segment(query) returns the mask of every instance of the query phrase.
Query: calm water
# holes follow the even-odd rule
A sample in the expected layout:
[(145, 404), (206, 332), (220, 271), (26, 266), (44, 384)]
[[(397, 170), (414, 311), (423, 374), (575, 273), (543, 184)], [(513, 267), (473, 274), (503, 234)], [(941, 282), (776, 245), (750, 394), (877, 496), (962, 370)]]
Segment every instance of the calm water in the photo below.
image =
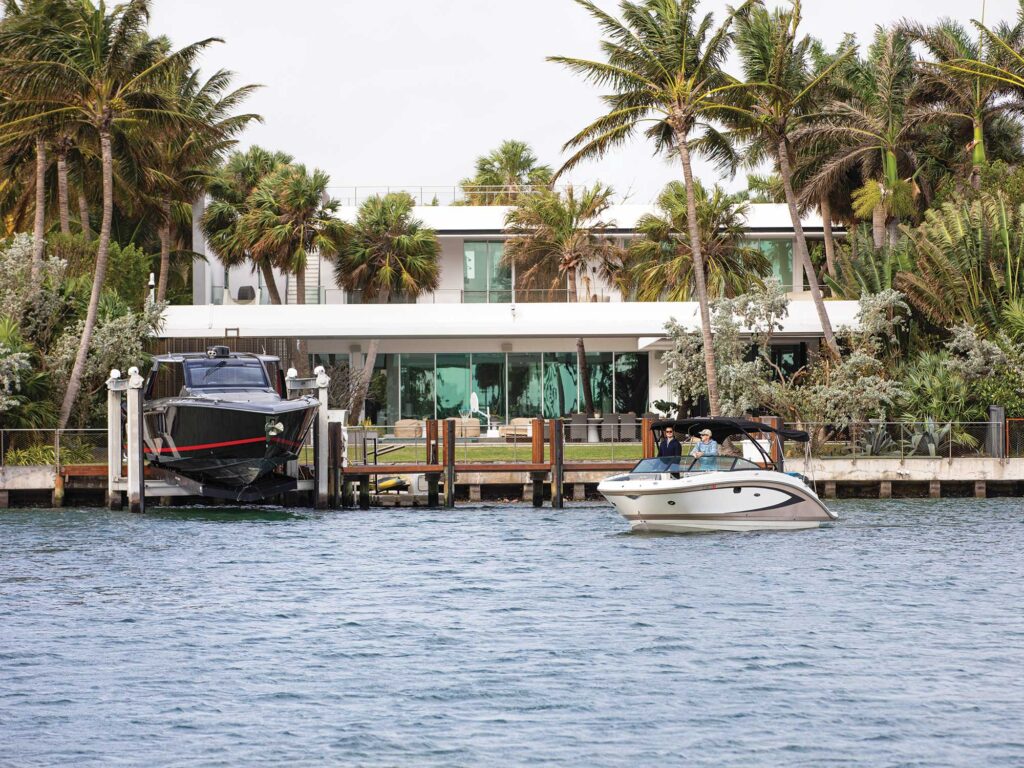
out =
[(796, 533), (659, 536), (628, 535), (612, 509), (597, 505), (561, 511), (503, 508), (426, 512), (212, 514), (163, 511), (142, 517), (93, 511), (0, 513), (0, 765), (524, 765), (627, 766), (665, 764), (709, 766), (1022, 766), (1024, 755), (1024, 503), (1016, 500), (837, 503), (843, 521), (834, 529)]

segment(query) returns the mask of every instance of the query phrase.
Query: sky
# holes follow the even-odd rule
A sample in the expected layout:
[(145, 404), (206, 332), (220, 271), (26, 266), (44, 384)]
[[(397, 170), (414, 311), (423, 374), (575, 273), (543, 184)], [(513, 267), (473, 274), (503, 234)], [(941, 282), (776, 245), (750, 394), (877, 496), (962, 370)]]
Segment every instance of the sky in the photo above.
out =
[[(168, 35), (177, 46), (212, 36), (225, 39), (203, 55), (203, 71), (225, 68), (237, 73), (236, 84), (258, 83), (264, 86), (247, 103), (247, 109), (265, 117), (241, 137), (240, 148), (253, 143), (292, 154), (298, 161), (330, 173), (334, 195), (345, 201), (355, 187), (435, 187), (441, 202), (459, 180), (472, 174), (474, 159), (510, 137), (529, 142), (542, 161), (558, 168), (565, 157), (560, 149), (566, 140), (601, 112), (598, 91), (559, 66), (545, 61), (548, 54), (598, 58), (598, 30), (588, 15), (571, 0), (390, 0), (289, 0), (155, 0), (151, 31)], [(907, 17), (927, 24), (946, 15), (963, 20), (981, 17), (984, 2), (986, 21), (1010, 20), (1016, 13), (1018, 0), (803, 0), (804, 29), (835, 48), (845, 32), (855, 32), (861, 41), (869, 40), (876, 26)], [(573, 171), (567, 182), (611, 184), (621, 202), (649, 203), (665, 183), (682, 175), (678, 167), (652, 155), (651, 147), (639, 136), (632, 144)], [(703, 180), (742, 188), (743, 178), (728, 180), (703, 163), (696, 171)], [(722, 14), (727, 2), (704, 0), (703, 9)], [(597, 0), (605, 10), (614, 10), (617, 2)]]

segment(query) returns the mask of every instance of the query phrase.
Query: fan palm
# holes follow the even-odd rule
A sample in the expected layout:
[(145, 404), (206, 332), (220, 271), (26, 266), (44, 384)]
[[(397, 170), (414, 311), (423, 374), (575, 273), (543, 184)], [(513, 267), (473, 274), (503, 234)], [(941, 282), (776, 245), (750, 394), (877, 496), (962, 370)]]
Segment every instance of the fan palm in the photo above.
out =
[[(439, 259), (440, 245), (435, 232), (413, 216), (414, 199), (406, 193), (392, 193), (384, 196), (372, 196), (361, 205), (354, 225), (347, 227), (336, 259), (335, 278), (338, 285), (352, 291), (361, 291), (364, 298), (385, 303), (395, 296), (411, 299), (438, 287), (440, 272)], [(362, 374), (353, 378), (353, 390), (349, 406), (350, 416), (355, 424), (360, 418), (373, 373), (380, 340), (374, 339), (369, 343)]]
[(461, 181), (466, 205), (508, 205), (513, 204), (522, 191), (551, 185), (553, 172), (549, 165), (538, 165), (538, 160), (531, 147), (523, 141), (507, 140), (489, 154), (476, 158), (474, 177)]
[[(657, 203), (660, 213), (644, 215), (637, 223), (636, 230), (639, 237), (630, 244), (624, 288), (641, 301), (691, 301), (694, 293), (693, 264), (687, 231), (686, 192), (680, 182), (670, 182), (659, 196)], [(707, 289), (710, 297), (736, 296), (745, 292), (771, 272), (770, 262), (760, 249), (744, 244), (743, 237), (745, 220), (750, 206), (736, 195), (729, 195), (717, 184), (710, 192), (697, 181), (696, 198)]]
[(754, 2), (745, 0), (716, 28), (712, 14), (698, 16), (696, 0), (620, 0), (621, 19), (614, 17), (589, 0), (576, 0), (597, 22), (605, 37), (601, 44), (604, 62), (562, 56), (548, 57), (609, 92), (602, 97), (610, 110), (582, 129), (564, 147), (573, 152), (558, 174), (586, 160), (600, 157), (631, 139), (642, 125), (650, 123), (645, 135), (655, 142), (656, 150), (679, 153), (687, 195), (687, 216), (697, 300), (699, 304), (711, 415), (719, 415), (719, 396), (700, 237), (690, 151), (702, 151), (723, 166), (735, 167), (736, 156), (726, 137), (713, 122), (721, 113), (721, 102), (728, 92), (740, 86), (722, 70), (732, 39), (731, 25), (736, 17), (748, 13)]
[(255, 114), (233, 114), (234, 110), (257, 86), (246, 86), (229, 92), (231, 73), (221, 69), (204, 82), (196, 70), (185, 72), (171, 72), (168, 81), (175, 109), (189, 118), (187, 122), (175, 121), (154, 132), (152, 141), (139, 141), (146, 191), (155, 204), (159, 215), (160, 265), (155, 299), (162, 303), (166, 297), (170, 262), (173, 221), (172, 203), (190, 203), (202, 193), (217, 162), (235, 142), (234, 137), (252, 121), (261, 119)]
[[(615, 266), (619, 249), (605, 232), (610, 225), (601, 218), (611, 206), (612, 188), (597, 184), (580, 192), (571, 186), (562, 193), (548, 190), (520, 198), (518, 204), (506, 217), (506, 232), (511, 236), (506, 241), (503, 258), (515, 268), (518, 283), (524, 288), (539, 287), (556, 290), (566, 285), (569, 302), (578, 301), (581, 287), (588, 298), (591, 294), (591, 274), (598, 271), (607, 281)], [(593, 397), (583, 337), (576, 339), (578, 365), (583, 385), (585, 412), (592, 417), (594, 413)]]
[(90, 0), (71, 5), (66, 23), (50, 32), (31, 58), (22, 52), (1, 62), (17, 88), (11, 99), (20, 108), (31, 109), (31, 114), (0, 126), (4, 135), (55, 120), (87, 129), (98, 139), (102, 163), (103, 206), (93, 286), (82, 335), (58, 420), (59, 429), (66, 426), (81, 387), (82, 377), (97, 316), (97, 309), (108, 261), (114, 200), (114, 173), (113, 142), (116, 133), (142, 122), (154, 124), (180, 119), (162, 90), (162, 78), (175, 67), (188, 67), (195, 57), (214, 40), (205, 40), (168, 54), (166, 40), (149, 38), (146, 32), (151, 0), (131, 0), (108, 11), (104, 3), (96, 5)]
[(254, 259), (271, 264), (296, 276), (298, 304), (305, 304), (305, 272), (309, 254), (316, 254), (333, 259), (337, 254), (342, 241), (343, 225), (336, 217), (339, 202), (327, 195), (329, 176), (317, 168), (310, 174), (304, 165), (285, 165), (261, 180), (250, 197), (248, 210), (238, 222), (239, 237)]
[(261, 273), (272, 304), (282, 304), (273, 270), (274, 262), (270, 259), (257, 257), (249, 250), (249, 234), (239, 228), (239, 223), (252, 209), (254, 192), (263, 180), (292, 162), (292, 156), (278, 152), (272, 152), (254, 145), (246, 151), (233, 153), (222, 167), (208, 180), (207, 189), (210, 199), (200, 221), (201, 228), (209, 246), (225, 266), (235, 266), (249, 261)]
[(729, 104), (730, 123), (736, 126), (739, 134), (750, 139), (748, 158), (754, 164), (771, 157), (778, 169), (793, 228), (797, 266), (807, 277), (825, 342), (832, 355), (838, 357), (839, 351), (808, 250), (793, 180), (794, 151), (789, 137), (815, 112), (820, 94), (834, 70), (843, 63), (852, 51), (845, 52), (820, 72), (811, 72), (809, 54), (813, 40), (800, 34), (801, 8), (799, 0), (793, 0), (791, 10), (777, 9), (770, 11), (759, 5), (737, 21), (736, 41), (748, 87), (735, 93)]
[(916, 208), (916, 187), (913, 178), (918, 166), (916, 149), (919, 125), (928, 118), (927, 111), (914, 108), (916, 76), (910, 40), (903, 31), (879, 28), (865, 58), (850, 57), (837, 71), (845, 97), (831, 101), (821, 118), (797, 129), (796, 140), (806, 142), (807, 152), (818, 157), (820, 168), (806, 182), (807, 195), (817, 199), (833, 190), (839, 182), (858, 167), (865, 183), (854, 195), (854, 211), (859, 217), (872, 219), (875, 248), (881, 249), (888, 230), (889, 241), (895, 241), (900, 221)]

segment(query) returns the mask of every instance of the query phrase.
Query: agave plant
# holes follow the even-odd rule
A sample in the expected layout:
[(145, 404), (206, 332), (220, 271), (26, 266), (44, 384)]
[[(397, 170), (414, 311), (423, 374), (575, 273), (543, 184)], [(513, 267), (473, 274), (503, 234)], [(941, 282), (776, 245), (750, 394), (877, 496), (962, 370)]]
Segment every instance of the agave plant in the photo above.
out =
[(863, 455), (872, 456), (885, 456), (899, 453), (899, 444), (892, 438), (885, 423), (873, 423), (862, 431), (858, 440), (858, 452)]

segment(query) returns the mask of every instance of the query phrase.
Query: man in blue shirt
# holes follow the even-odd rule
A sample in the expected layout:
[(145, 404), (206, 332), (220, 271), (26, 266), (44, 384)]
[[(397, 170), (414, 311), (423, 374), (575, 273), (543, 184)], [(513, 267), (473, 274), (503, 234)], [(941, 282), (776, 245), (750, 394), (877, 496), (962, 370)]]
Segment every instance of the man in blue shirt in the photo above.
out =
[(700, 439), (695, 445), (691, 455), (700, 459), (700, 469), (706, 471), (715, 470), (717, 467), (717, 458), (719, 454), (719, 446), (717, 442), (712, 439), (712, 433), (710, 429), (705, 429), (700, 432)]

